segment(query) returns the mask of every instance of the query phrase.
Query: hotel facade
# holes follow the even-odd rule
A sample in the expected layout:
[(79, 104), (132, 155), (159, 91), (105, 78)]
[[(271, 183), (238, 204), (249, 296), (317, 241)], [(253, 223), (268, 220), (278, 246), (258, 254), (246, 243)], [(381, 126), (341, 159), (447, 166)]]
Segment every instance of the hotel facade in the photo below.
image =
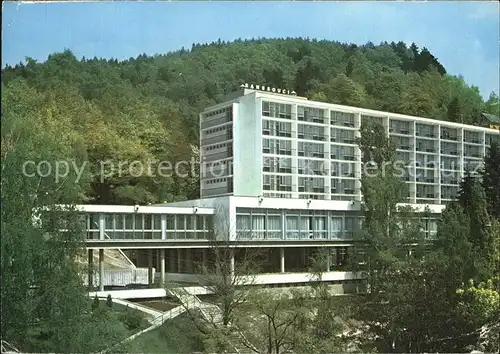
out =
[[(149, 266), (151, 283), (157, 271), (160, 280), (169, 279), (187, 281), (195, 279), (198, 265), (208, 262), (209, 239), (214, 236), (227, 238), (237, 249), (258, 248), (266, 254), (261, 263), (262, 273), (256, 281), (265, 284), (300, 284), (308, 282), (307, 272), (310, 266), (310, 256), (321, 247), (329, 250), (324, 280), (344, 284), (360, 278), (346, 268), (351, 261), (362, 219), (362, 199), (360, 179), (362, 174), (361, 153), (356, 143), (363, 122), (378, 121), (396, 147), (398, 170), (405, 183), (405, 203), (421, 211), (429, 210), (422, 218), (422, 228), (430, 238), (437, 231), (437, 220), (446, 203), (456, 197), (465, 170), (478, 171), (491, 144), (500, 140), (500, 130), (307, 100), (288, 91), (247, 85), (242, 85), (241, 89), (227, 97), (227, 101), (208, 108), (200, 114), (200, 199), (153, 206), (81, 206), (87, 211), (88, 249), (112, 248), (146, 250), (146, 256), (133, 258), (136, 266)], [(231, 263), (233, 267), (239, 262), (237, 252)]]

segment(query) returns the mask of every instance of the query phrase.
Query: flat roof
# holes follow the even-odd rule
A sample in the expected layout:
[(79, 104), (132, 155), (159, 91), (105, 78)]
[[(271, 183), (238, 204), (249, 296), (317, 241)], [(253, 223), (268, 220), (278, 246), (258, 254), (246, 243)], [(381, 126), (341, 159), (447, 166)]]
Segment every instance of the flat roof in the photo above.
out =
[[(190, 206), (160, 205), (146, 205), (148, 206), (140, 205), (93, 205), (87, 204), (85, 205), (77, 205), (73, 206), (67, 205), (59, 205), (56, 207), (62, 208), (75, 209), (82, 212), (91, 213), (106, 213), (129, 214), (186, 214), (209, 215), (213, 215), (215, 212), (214, 208)], [(41, 208), (42, 210), (46, 210), (49, 208)]]
[[(235, 102), (241, 97), (249, 95), (255, 95), (255, 98), (265, 98), (272, 99), (278, 102), (307, 105), (308, 107), (329, 109), (353, 113), (358, 113), (378, 117), (386, 117), (407, 120), (418, 120), (422, 123), (434, 125), (444, 125), (457, 128), (463, 128), (497, 134), (500, 134), (499, 130), (473, 125), (463, 124), (429, 118), (407, 115), (396, 113), (375, 110), (352, 106), (309, 100), (303, 97), (276, 93), (253, 89), (243, 88), (234, 92), (234, 96), (228, 95), (229, 100), (206, 108), (203, 113), (218, 109), (225, 107)], [(497, 118), (496, 116), (488, 115), (489, 116)]]
[[(352, 200), (352, 201), (327, 200), (294, 198), (277, 198), (271, 197), (239, 196), (228, 195), (224, 196), (217, 196), (170, 203), (161, 205), (172, 205), (185, 206), (188, 204), (192, 206), (203, 206), (211, 208), (215, 210), (220, 206), (226, 206), (230, 204), (235, 207), (240, 208), (256, 208), (284, 210), (314, 210), (323, 211), (327, 210), (341, 212), (358, 212), (362, 211), (361, 202)], [(421, 204), (399, 203), (398, 207), (412, 207), (418, 212), (424, 212), (428, 209), (431, 214), (440, 214), (446, 206), (443, 204)]]

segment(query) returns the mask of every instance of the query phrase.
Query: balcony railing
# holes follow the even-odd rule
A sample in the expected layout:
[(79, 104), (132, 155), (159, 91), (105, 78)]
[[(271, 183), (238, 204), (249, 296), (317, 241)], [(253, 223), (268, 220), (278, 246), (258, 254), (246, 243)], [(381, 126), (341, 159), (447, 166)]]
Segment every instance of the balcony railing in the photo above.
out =
[(435, 138), (436, 136), (436, 134), (431, 132), (422, 132), (416, 131), (416, 136), (420, 137), (431, 138)]
[(458, 136), (454, 136), (443, 134), (441, 136), (442, 141), (443, 140), (459, 141), (458, 140)]
[(310, 122), (314, 123), (325, 124), (327, 120), (327, 117), (323, 116), (311, 115), (305, 115), (299, 114), (297, 118), (299, 122), (300, 121)]
[(292, 138), (290, 137), (295, 136), (295, 132), (293, 131), (275, 131), (277, 130), (263, 128), (262, 131), (262, 135), (270, 136), (283, 137), (287, 137)]
[(353, 121), (339, 121), (332, 119), (330, 121), (331, 126), (332, 125), (337, 126), (341, 126), (354, 128), (355, 126), (355, 122)]

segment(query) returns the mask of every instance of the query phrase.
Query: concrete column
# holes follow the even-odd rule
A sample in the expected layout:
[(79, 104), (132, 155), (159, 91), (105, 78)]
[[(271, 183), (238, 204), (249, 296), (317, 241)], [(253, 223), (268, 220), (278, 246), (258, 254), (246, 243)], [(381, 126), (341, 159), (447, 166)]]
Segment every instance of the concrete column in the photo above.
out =
[(283, 247), (281, 247), (280, 250), (280, 267), (281, 273), (285, 273), (285, 252)]
[[(99, 291), (104, 291), (104, 249), (99, 249)], [(104, 231), (105, 227), (105, 217), (103, 213), (99, 214), (99, 237), (100, 241), (105, 239), (105, 235)]]
[(93, 289), (93, 249), (89, 249), (88, 252), (88, 286), (89, 290)]
[(99, 249), (99, 291), (104, 291), (104, 249)]
[(160, 252), (160, 270), (161, 286), (163, 287), (165, 284), (165, 249), (161, 249)]
[(167, 216), (163, 214), (161, 216), (161, 238), (162, 240), (166, 240), (166, 236), (167, 220)]
[(148, 281), (149, 285), (152, 285), (154, 283), (152, 267), (153, 259), (152, 259), (153, 254), (152, 249), (149, 249), (148, 252)]
[(331, 261), (331, 249), (329, 248), (327, 248), (326, 257), (326, 272), (328, 272), (330, 271)]
[(105, 231), (104, 233), (105, 227), (105, 216), (102, 212), (100, 215), (99, 213), (99, 238), (100, 240), (104, 240), (105, 238)]
[(206, 273), (207, 263), (207, 249), (203, 248), (202, 251), (202, 272), (205, 273)]
[(181, 273), (182, 267), (181, 256), (182, 258), (182, 249), (178, 248), (177, 251), (177, 273)]
[(281, 238), (284, 239), (286, 238), (286, 215), (285, 210), (282, 210), (281, 213), (281, 234), (282, 232)]

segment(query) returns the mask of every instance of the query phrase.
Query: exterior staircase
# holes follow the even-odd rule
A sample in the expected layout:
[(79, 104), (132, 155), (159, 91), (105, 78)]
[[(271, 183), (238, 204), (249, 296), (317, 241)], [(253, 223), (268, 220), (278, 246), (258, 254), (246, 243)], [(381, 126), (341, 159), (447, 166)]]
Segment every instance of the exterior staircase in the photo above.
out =
[(219, 326), (223, 325), (223, 317), (221, 309), (216, 305), (210, 303), (202, 302), (199, 306), (199, 308), (202, 313), (204, 318), (215, 325), (215, 326)]
[[(98, 353), (99, 354), (104, 354), (109, 353), (118, 346), (135, 339), (141, 335), (148, 332), (160, 327), (167, 321), (173, 319), (187, 311), (183, 305), (178, 306), (170, 310), (165, 312), (161, 312), (142, 305), (131, 303), (127, 301), (119, 300), (123, 302), (135, 305), (137, 305), (133, 307), (150, 315), (149, 321), (151, 326), (125, 339), (119, 343), (105, 350)], [(114, 300), (115, 302), (120, 303), (118, 300)]]
[(4, 354), (9, 354), (20, 353), (14, 346), (7, 342), (3, 340), (2, 339), (0, 343), (1, 349), (1, 353)]
[[(205, 320), (216, 326), (223, 326), (223, 315), (221, 309), (215, 304), (204, 302), (195, 295), (189, 293), (186, 289), (180, 288), (172, 288), (167, 290), (170, 294), (178, 299), (186, 310), (191, 309), (197, 309)], [(234, 324), (229, 324), (232, 330), (228, 337), (228, 342), (234, 350), (230, 353), (258, 353), (258, 350), (254, 348), (252, 344), (248, 341), (240, 330)]]

